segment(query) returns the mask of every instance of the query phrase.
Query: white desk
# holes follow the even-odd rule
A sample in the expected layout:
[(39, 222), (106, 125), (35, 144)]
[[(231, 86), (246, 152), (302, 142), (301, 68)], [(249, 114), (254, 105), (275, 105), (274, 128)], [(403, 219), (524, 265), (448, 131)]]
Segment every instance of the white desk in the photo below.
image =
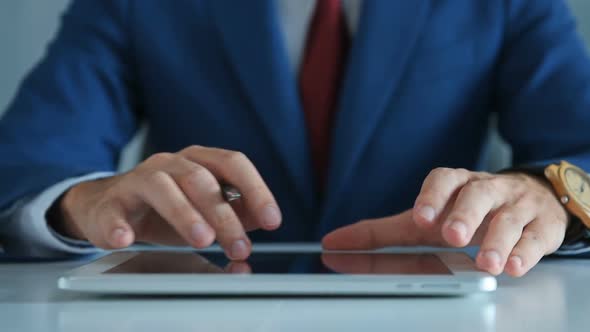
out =
[(523, 279), (499, 278), (499, 289), (494, 295), (481, 295), (462, 298), (231, 298), (149, 297), (116, 297), (94, 296), (63, 292), (56, 289), (56, 279), (65, 271), (81, 264), (80, 262), (37, 264), (0, 264), (0, 331), (21, 332), (37, 331), (108, 332), (131, 331), (145, 332), (250, 331), (403, 331), (549, 331), (590, 331), (590, 260), (545, 260)]

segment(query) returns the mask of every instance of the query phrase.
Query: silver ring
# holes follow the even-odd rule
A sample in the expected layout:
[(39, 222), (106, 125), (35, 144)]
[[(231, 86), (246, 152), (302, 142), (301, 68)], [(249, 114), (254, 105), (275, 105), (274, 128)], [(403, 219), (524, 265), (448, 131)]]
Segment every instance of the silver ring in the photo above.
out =
[(223, 197), (227, 202), (231, 202), (240, 199), (242, 196), (238, 189), (230, 185), (224, 184), (222, 185), (221, 185)]

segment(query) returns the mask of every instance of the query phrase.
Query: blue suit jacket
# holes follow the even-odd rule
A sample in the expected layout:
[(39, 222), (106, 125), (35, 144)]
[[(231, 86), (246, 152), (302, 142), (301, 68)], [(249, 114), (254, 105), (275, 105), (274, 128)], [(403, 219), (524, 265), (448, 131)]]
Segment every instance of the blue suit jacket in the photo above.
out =
[(149, 144), (157, 151), (176, 151), (193, 144), (243, 151), (252, 160), (276, 196), (286, 220), (278, 231), (253, 234), (254, 240), (315, 241), (328, 231), (363, 218), (391, 215), (411, 207), (426, 174), (437, 166), (479, 169), (482, 160), (489, 114), (498, 112), (500, 132), (513, 148), (515, 164), (546, 164), (563, 158), (590, 170), (590, 62), (564, 0), (461, 1), (457, 0), (364, 0), (358, 31), (351, 51), (334, 126), (329, 175), (323, 200), (317, 194), (318, 185), (314, 180), (307, 135), (296, 83), (297, 75), (290, 69), (273, 1), (192, 0), (186, 1), (78, 0), (65, 14), (60, 32), (40, 64), (29, 74), (0, 125), (0, 210), (63, 179), (97, 171), (114, 170), (124, 144), (133, 136), (141, 119), (150, 122)]

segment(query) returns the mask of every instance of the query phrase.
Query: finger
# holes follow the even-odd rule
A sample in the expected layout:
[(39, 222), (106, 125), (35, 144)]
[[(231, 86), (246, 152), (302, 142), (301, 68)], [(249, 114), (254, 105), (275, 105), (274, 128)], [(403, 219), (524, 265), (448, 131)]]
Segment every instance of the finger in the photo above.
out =
[(189, 198), (191, 203), (195, 206), (215, 232), (217, 239), (230, 259), (237, 260), (244, 260), (249, 256), (251, 245), (240, 220), (229, 203), (224, 200), (219, 183), (213, 174), (206, 168), (187, 159), (179, 158), (176, 162), (173, 173), (174, 179)]
[(322, 245), (325, 249), (332, 250), (367, 250), (391, 246), (435, 245), (441, 245), (440, 237), (437, 236), (438, 232), (426, 232), (418, 228), (412, 219), (412, 210), (407, 210), (401, 214), (391, 217), (361, 221), (351, 225), (340, 228), (326, 235), (322, 241)]
[(509, 260), (505, 267), (505, 272), (514, 277), (519, 277), (525, 274), (540, 261), (542, 257), (553, 252), (558, 248), (565, 233), (565, 226), (559, 223), (550, 219), (536, 219), (527, 226), (526, 226), (520, 239), (512, 251)]
[(260, 228), (259, 224), (253, 216), (249, 213), (245, 204), (241, 199), (240, 199), (228, 202), (233, 209), (240, 220), (246, 232), (249, 232)]
[(202, 215), (195, 208), (171, 176), (163, 171), (156, 171), (149, 174), (139, 185), (135, 184), (130, 185), (130, 187), (134, 185), (139, 189), (138, 193), (143, 200), (148, 204), (165, 220), (191, 245), (198, 248), (202, 248), (211, 245), (215, 237), (215, 232), (205, 221)]
[(113, 203), (109, 203), (101, 206), (95, 223), (89, 223), (89, 229), (86, 233), (90, 242), (99, 247), (105, 249), (119, 249), (127, 247), (134, 243), (135, 236), (134, 232), (130, 225), (126, 222), (123, 209), (117, 206)]
[(437, 219), (442, 213), (448, 203), (458, 190), (466, 184), (475, 174), (463, 169), (437, 168), (431, 172), (424, 181), (420, 192), (415, 201), (413, 217), (418, 225), (427, 228), (432, 227)]
[(453, 246), (462, 247), (468, 245), (477, 229), (492, 210), (500, 206), (505, 202), (506, 197), (500, 194), (492, 181), (487, 179), (483, 180), (474, 180), (469, 182), (460, 190), (454, 203), (442, 227), (442, 234), (447, 243)]
[(476, 263), (479, 268), (487, 271), (492, 274), (497, 275), (503, 271), (509, 255), (512, 250), (521, 237), (524, 227), (535, 218), (534, 210), (531, 205), (524, 201), (520, 201), (515, 204), (502, 207), (500, 211), (498, 211), (490, 222), (488, 229), (481, 244), (479, 253), (476, 259)]
[(196, 146), (192, 146), (179, 153), (190, 160), (202, 165), (212, 172), (218, 179), (231, 184), (237, 188), (242, 194), (242, 199), (247, 207), (248, 212), (262, 229), (273, 230), (279, 227), (282, 219), (281, 213), (277, 203), (274, 197), (259, 173), (250, 160), (243, 154), (239, 152)]
[(186, 240), (176, 231), (176, 229), (160, 216), (152, 209), (148, 214), (139, 221), (140, 226), (136, 233), (137, 240), (142, 242), (173, 246), (183, 246), (187, 244)]

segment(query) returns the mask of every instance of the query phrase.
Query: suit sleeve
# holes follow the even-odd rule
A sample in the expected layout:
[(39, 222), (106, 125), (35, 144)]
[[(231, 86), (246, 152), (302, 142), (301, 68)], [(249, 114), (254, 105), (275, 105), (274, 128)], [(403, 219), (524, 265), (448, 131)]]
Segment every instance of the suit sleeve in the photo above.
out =
[(6, 252), (12, 256), (32, 258), (60, 258), (71, 254), (84, 255), (97, 253), (101, 251), (86, 241), (68, 238), (54, 231), (48, 224), (46, 216), (48, 211), (57, 199), (68, 189), (77, 183), (111, 176), (113, 173), (94, 173), (83, 176), (64, 180), (48, 188), (38, 195), (32, 198), (26, 198), (18, 201), (10, 210), (6, 211), (2, 232), (9, 237), (4, 238), (3, 244)]
[[(127, 0), (74, 0), (62, 18), (62, 24), (57, 36), (49, 46), (43, 59), (24, 80), (0, 123), (0, 211), (14, 210), (15, 204), (27, 197), (33, 197), (54, 185), (67, 179), (98, 172), (111, 172), (115, 171), (122, 148), (131, 138), (137, 129), (138, 118), (133, 95), (132, 44), (127, 26), (129, 12)], [(0, 230), (5, 229), (11, 218), (0, 218)], [(28, 225), (21, 225), (20, 229), (26, 229)], [(10, 237), (18, 236), (13, 234), (4, 235)]]
[[(496, 93), (498, 105), (500, 133), (513, 148), (513, 165), (543, 166), (563, 160), (567, 160), (589, 172), (590, 168), (590, 97), (590, 59), (583, 41), (577, 32), (576, 22), (564, 0), (506, 0), (506, 26), (503, 52), (499, 61)], [(584, 231), (578, 242), (568, 244), (561, 249), (561, 254), (582, 254), (590, 252), (590, 232)]]

